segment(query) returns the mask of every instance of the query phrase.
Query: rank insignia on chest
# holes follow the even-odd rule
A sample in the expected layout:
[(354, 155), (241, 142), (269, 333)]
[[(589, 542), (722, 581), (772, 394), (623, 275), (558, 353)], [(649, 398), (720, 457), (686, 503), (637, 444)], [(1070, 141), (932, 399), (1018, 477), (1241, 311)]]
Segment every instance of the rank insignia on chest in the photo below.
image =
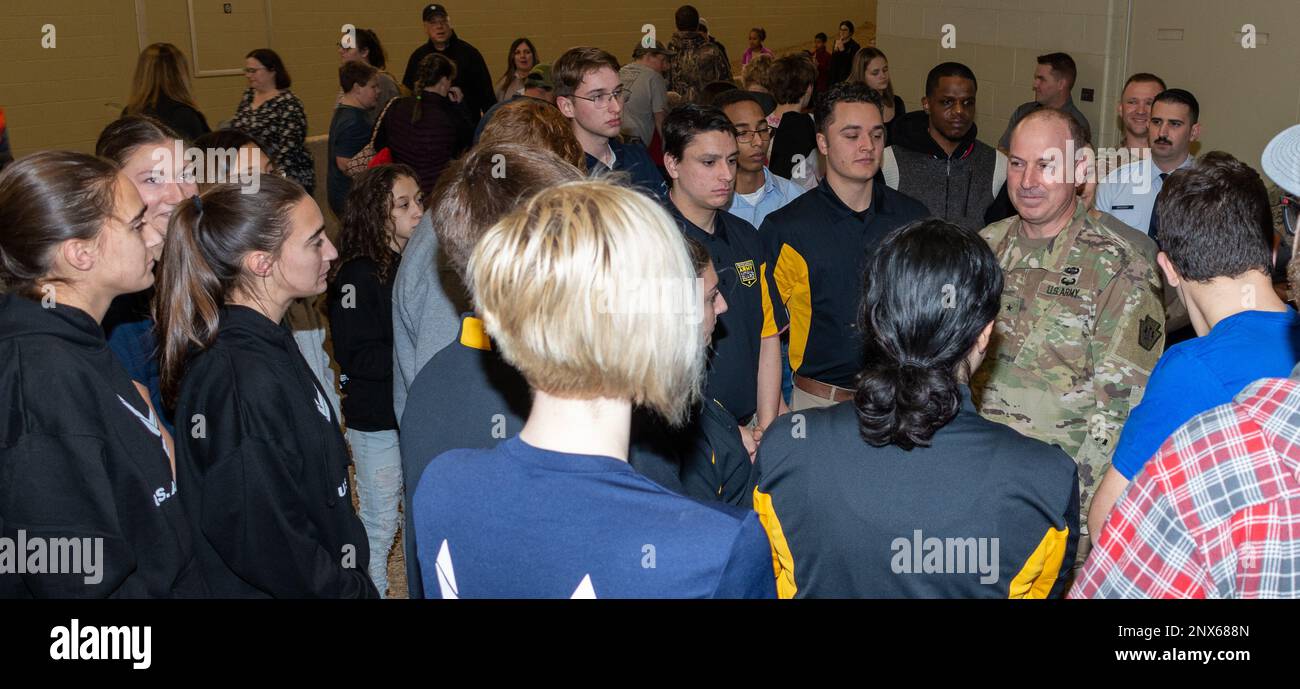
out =
[(757, 284), (758, 278), (753, 260), (747, 260), (749, 261), (737, 262), (735, 266), (739, 280), (745, 287), (752, 287)]
[(1145, 351), (1151, 351), (1161, 336), (1162, 325), (1149, 315), (1143, 317), (1139, 324), (1139, 344)]

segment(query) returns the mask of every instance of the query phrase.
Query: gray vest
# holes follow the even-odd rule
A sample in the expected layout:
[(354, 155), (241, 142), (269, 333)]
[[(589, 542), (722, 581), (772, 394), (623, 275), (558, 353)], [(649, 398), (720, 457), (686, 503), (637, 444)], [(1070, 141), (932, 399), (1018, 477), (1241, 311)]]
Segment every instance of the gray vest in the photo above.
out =
[(888, 186), (923, 203), (933, 215), (963, 227), (977, 231), (985, 227), (984, 215), (1006, 180), (1006, 156), (986, 144), (975, 140), (967, 155), (961, 155), (962, 148), (952, 159), (937, 158), (929, 154), (916, 152), (900, 146), (890, 146), (885, 151), (882, 163), (882, 173)]

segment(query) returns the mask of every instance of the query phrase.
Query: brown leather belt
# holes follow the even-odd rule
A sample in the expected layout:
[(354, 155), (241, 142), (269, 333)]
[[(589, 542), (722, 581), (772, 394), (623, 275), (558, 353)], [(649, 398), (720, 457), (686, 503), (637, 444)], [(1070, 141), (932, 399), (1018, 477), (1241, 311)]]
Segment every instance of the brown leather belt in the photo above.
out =
[(841, 402), (853, 399), (855, 392), (849, 389), (824, 383), (795, 374), (793, 378), (793, 385), (801, 390), (817, 397), (835, 402)]

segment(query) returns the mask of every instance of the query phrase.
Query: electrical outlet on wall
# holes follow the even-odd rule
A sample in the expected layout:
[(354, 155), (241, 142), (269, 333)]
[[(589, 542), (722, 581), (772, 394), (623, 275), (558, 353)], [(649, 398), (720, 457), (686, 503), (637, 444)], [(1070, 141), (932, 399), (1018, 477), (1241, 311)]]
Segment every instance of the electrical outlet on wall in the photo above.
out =
[(1092, 102), (1094, 99), (1094, 89), (1088, 88), (1081, 88), (1081, 100), (1087, 102)]

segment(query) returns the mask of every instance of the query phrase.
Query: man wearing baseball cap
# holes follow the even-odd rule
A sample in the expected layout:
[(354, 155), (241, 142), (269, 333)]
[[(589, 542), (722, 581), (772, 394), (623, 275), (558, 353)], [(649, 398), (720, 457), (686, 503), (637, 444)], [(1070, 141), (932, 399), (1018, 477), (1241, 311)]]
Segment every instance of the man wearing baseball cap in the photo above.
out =
[(668, 72), (671, 57), (676, 53), (665, 48), (661, 42), (656, 41), (649, 48), (640, 41), (632, 53), (632, 61), (621, 68), (619, 74), (622, 86), (631, 94), (623, 110), (623, 131), (637, 138), (649, 148), (657, 132), (662, 138), (662, 125), (668, 111), (667, 85), (663, 75)]
[[(1300, 532), (1295, 527), (1295, 496), (1300, 494), (1300, 368), (1298, 364), (1286, 378), (1264, 378), (1247, 385), (1232, 401), (1199, 414), (1173, 432), (1120, 497), (1070, 595), (1074, 598), (1300, 598), (1300, 581), (1293, 575), (1300, 566)], [(1263, 171), (1284, 191), (1284, 226), (1293, 244), (1296, 216), (1294, 202), (1300, 193), (1300, 128), (1299, 124), (1281, 132), (1267, 145), (1261, 160)], [(1293, 301), (1300, 283), (1300, 261), (1294, 258), (1288, 264)]]
[(456, 64), (457, 75), (453, 88), (459, 88), (463, 95), (463, 102), (473, 121), (477, 124), (482, 114), (497, 102), (491, 78), (481, 53), (470, 44), (460, 39), (452, 28), (446, 7), (441, 4), (429, 4), (422, 9), (422, 20), (429, 40), (414, 51), (408, 61), (402, 82), (408, 90), (413, 90), (417, 68), (424, 57), (433, 53), (443, 54)]
[(1291, 301), (1295, 302), (1295, 296), (1300, 287), (1300, 276), (1296, 275), (1294, 253), (1296, 236), (1300, 233), (1300, 125), (1295, 125), (1279, 133), (1266, 147), (1261, 161), (1263, 170), (1278, 188), (1280, 195), (1280, 218), (1275, 214), (1275, 223), (1281, 231), (1277, 249), (1277, 261), (1281, 263), (1278, 268), (1285, 268), (1285, 275), (1279, 275), (1275, 272), (1275, 283), (1284, 277), (1289, 284)]

